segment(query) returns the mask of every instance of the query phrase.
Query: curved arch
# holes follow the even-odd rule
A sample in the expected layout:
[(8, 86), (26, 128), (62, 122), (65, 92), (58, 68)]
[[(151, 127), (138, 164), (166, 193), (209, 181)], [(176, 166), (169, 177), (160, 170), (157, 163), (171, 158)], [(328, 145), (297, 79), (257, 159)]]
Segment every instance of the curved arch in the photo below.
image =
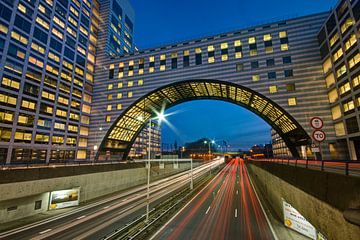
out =
[(297, 146), (308, 145), (310, 138), (306, 132), (294, 118), (281, 107), (270, 99), (246, 87), (234, 83), (216, 80), (185, 80), (187, 81), (176, 82), (159, 88), (147, 94), (139, 99), (126, 109), (114, 122), (107, 132), (99, 147), (99, 151), (97, 152), (96, 159), (110, 151), (112, 156), (120, 157), (125, 161), (135, 139), (148, 122), (150, 118), (154, 117), (157, 112), (179, 104), (188, 101), (200, 99), (220, 100), (233, 103), (243, 107), (255, 113), (267, 122), (271, 127), (275, 129), (285, 142), (294, 157), (299, 157)]

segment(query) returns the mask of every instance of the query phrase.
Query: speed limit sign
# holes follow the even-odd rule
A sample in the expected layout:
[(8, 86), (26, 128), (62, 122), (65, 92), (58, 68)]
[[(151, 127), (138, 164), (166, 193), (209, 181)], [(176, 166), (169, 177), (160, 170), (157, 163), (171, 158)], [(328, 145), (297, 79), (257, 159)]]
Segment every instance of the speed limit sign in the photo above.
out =
[(326, 135), (325, 132), (324, 132), (321, 130), (315, 130), (312, 135), (313, 139), (318, 142), (322, 142), (326, 139)]
[(323, 126), (323, 120), (321, 118), (317, 117), (313, 117), (312, 119), (311, 117), (310, 123), (311, 127), (315, 129), (321, 129)]

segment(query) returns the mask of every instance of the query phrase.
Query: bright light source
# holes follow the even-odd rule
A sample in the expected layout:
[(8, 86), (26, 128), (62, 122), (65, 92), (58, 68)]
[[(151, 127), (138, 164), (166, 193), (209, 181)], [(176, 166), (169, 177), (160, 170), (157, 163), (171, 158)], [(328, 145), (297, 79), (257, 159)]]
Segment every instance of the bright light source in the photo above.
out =
[(207, 141), (205, 139), (204, 144), (207, 144)]
[(94, 150), (95, 152), (98, 148), (98, 146), (96, 145), (94, 145)]
[(137, 120), (143, 122), (141, 121), (145, 121), (144, 120), (143, 116), (137, 116), (136, 120), (137, 118)]
[(159, 121), (160, 122), (165, 121), (165, 116), (163, 112), (161, 112), (157, 114), (157, 118)]
[(210, 142), (213, 144), (216, 142), (213, 140)]

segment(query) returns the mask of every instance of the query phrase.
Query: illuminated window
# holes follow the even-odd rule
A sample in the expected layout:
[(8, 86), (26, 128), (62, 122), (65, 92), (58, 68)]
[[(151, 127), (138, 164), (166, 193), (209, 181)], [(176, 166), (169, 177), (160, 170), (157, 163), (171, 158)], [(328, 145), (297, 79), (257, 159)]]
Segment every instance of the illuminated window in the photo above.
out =
[(53, 101), (55, 100), (55, 94), (48, 92), (43, 90), (42, 93), (42, 97)]
[(215, 49), (213, 45), (209, 45), (211, 46), (208, 46), (207, 51), (208, 49), (208, 63), (214, 63), (215, 61)]
[(160, 71), (162, 71), (166, 70), (166, 56), (167, 55), (163, 54), (161, 55), (160, 56)]
[(141, 79), (139, 80), (138, 81), (138, 85), (140, 86), (144, 84), (143, 80)]
[(154, 56), (150, 56), (149, 59), (149, 73), (153, 73), (155, 70), (155, 57)]
[(347, 133), (345, 133), (345, 128), (343, 122), (338, 122), (340, 123), (336, 123), (334, 126), (335, 128), (335, 132), (336, 136), (343, 136)]
[(25, 15), (27, 10), (25, 6), (20, 3), (18, 5), (18, 10), (23, 13), (24, 13)]
[(288, 44), (281, 44), (281, 51), (285, 51), (290, 49), (289, 48)]
[(347, 18), (343, 24), (342, 24), (340, 28), (341, 28), (341, 32), (343, 33), (347, 32), (345, 31), (350, 28), (354, 23), (353, 19), (350, 17), (348, 18)]
[(53, 21), (59, 26), (64, 29), (65, 27), (65, 23), (62, 21), (55, 15), (53, 18)]
[(346, 70), (346, 66), (344, 65), (343, 65), (336, 70), (336, 74), (338, 78), (345, 74), (347, 69)]
[(107, 89), (110, 90), (114, 89), (113, 88), (113, 84), (108, 84), (108, 85)]
[(329, 43), (330, 41), (330, 46), (332, 47), (339, 39), (339, 35), (337, 31), (332, 37), (331, 36)]
[(106, 122), (111, 122), (111, 116), (107, 115), (105, 119)]
[(27, 45), (28, 41), (28, 39), (20, 34), (14, 31), (11, 32), (11, 37), (16, 40), (25, 45)]
[(0, 33), (2, 33), (7, 34), (8, 30), (8, 27), (0, 23)]
[(107, 95), (107, 100), (112, 100), (112, 94), (108, 94), (110, 95)]
[(128, 92), (128, 98), (134, 97), (133, 96), (133, 92), (129, 91), (131, 92)]
[(111, 111), (112, 109), (112, 105), (107, 105), (107, 111)]
[(49, 24), (44, 20), (39, 17), (38, 18), (37, 16), (36, 21), (39, 25), (43, 27), (47, 30), (49, 30)]
[(242, 44), (240, 40), (236, 40), (235, 42), (234, 40), (235, 54), (235, 58), (237, 59), (242, 58)]
[(81, 126), (80, 129), (80, 135), (84, 135), (87, 136), (88, 135), (88, 131), (89, 131), (87, 127)]
[(332, 90), (328, 93), (329, 102), (332, 103), (336, 102), (338, 99), (338, 94), (336, 88)]
[(202, 53), (201, 55), (202, 51), (201, 48), (196, 48), (195, 51), (195, 64), (198, 65), (202, 64)]
[(334, 84), (335, 84), (335, 78), (333, 73), (331, 73), (326, 77), (325, 82), (326, 80), (326, 85), (328, 88)]
[(347, 40), (345, 40), (345, 50), (348, 51), (357, 41), (356, 36), (353, 32)]
[(331, 107), (332, 119), (334, 120), (339, 119), (342, 115), (341, 110), (339, 105), (334, 106), (332, 109)]
[(327, 58), (323, 64), (323, 72), (326, 74), (332, 67), (331, 59), (329, 58)]
[(15, 79), (11, 79), (5, 76), (3, 76), (2, 82), (1, 84), (8, 87), (16, 89), (19, 89), (20, 88), (20, 84), (19, 82), (14, 80)]
[(128, 81), (128, 87), (132, 87), (133, 85), (133, 81)]
[(65, 128), (65, 124), (63, 123), (55, 122), (54, 124), (54, 128), (57, 129), (64, 130)]
[(348, 82), (346, 82), (340, 86), (339, 87), (339, 91), (340, 95), (342, 95), (350, 91), (351, 90), (350, 83)]
[(122, 78), (124, 75), (124, 64), (125, 63), (121, 62), (119, 64), (119, 69), (118, 78)]
[(117, 86), (119, 90), (120, 89), (123, 87), (123, 83), (121, 82), (119, 82)]
[(355, 107), (354, 101), (352, 100), (349, 101), (343, 104), (344, 112), (347, 112), (353, 110)]
[(288, 98), (288, 104), (289, 106), (293, 106), (297, 105), (297, 101), (296, 98)]
[(144, 74), (144, 65), (145, 59), (144, 58), (140, 58), (139, 61), (139, 68), (138, 73), (141, 74), (139, 75)]
[(255, 82), (260, 80), (260, 75), (256, 74), (258, 75), (252, 75), (252, 81), (254, 81)]
[(343, 55), (343, 51), (341, 47), (333, 54), (333, 61), (335, 62)]
[(281, 31), (283, 32), (279, 32), (279, 38), (283, 38), (287, 37), (287, 32), (285, 31)]
[(122, 93), (118, 93), (117, 95), (117, 99), (121, 99), (122, 97)]
[(271, 86), (269, 88), (269, 93), (276, 93), (277, 91), (277, 86), (275, 85)]
[(117, 110), (121, 110), (122, 108), (122, 104), (117, 104)]
[(13, 116), (14, 118), (14, 114), (10, 112), (6, 112), (0, 111), (0, 122), (9, 122), (9, 123), (13, 121), (14, 120)]
[(353, 86), (354, 88), (360, 85), (360, 74), (356, 76), (352, 79)]
[(91, 106), (86, 104), (83, 104), (82, 108), (82, 112), (89, 114), (90, 114), (91, 110)]
[(34, 42), (31, 44), (31, 48), (40, 53), (43, 54), (45, 53), (45, 48), (44, 48), (40, 46)]
[(251, 37), (248, 39), (248, 43), (251, 44), (255, 44), (256, 42), (256, 38), (255, 37)]
[(228, 59), (228, 43), (221, 43), (221, 57), (222, 61), (227, 61)]
[(273, 39), (272, 38), (271, 34), (267, 34), (263, 36), (263, 40), (265, 41), (269, 41)]
[(87, 147), (87, 139), (85, 138), (79, 138), (79, 145), (78, 143), (79, 147)]
[(355, 66), (360, 62), (360, 54), (358, 53), (348, 61), (349, 67), (351, 69)]
[(34, 110), (36, 108), (36, 104), (37, 103), (33, 102), (26, 100), (22, 100), (21, 105), (21, 107), (28, 109)]

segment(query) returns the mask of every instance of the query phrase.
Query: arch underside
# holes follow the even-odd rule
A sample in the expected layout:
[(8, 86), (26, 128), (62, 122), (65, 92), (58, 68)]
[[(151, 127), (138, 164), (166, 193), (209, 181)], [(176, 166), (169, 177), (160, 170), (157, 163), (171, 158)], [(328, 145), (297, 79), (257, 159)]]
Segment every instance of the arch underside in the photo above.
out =
[(104, 138), (100, 146), (96, 157), (98, 159), (110, 154), (111, 158), (116, 159), (126, 159), (133, 143), (138, 135), (152, 117), (155, 117), (156, 113), (178, 104), (192, 100), (205, 99), (221, 100), (233, 103), (243, 107), (253, 112), (265, 120), (271, 127), (275, 129), (285, 142), (294, 157), (300, 157), (296, 147), (309, 144), (310, 138), (303, 128), (283, 109), (271, 100), (264, 96), (250, 89), (233, 83), (214, 80), (193, 80), (191, 81), (177, 82), (160, 88), (146, 95), (135, 102), (119, 116), (110, 128)]

